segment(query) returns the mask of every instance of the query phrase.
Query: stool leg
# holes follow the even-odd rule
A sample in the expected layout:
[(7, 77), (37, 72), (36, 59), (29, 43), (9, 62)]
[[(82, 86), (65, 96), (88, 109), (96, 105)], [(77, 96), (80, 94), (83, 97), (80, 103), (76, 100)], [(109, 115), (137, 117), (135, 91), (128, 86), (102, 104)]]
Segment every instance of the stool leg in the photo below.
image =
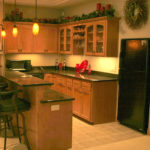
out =
[[(10, 117), (10, 120), (7, 120), (11, 122), (9, 122), (10, 125), (11, 130), (12, 129), (13, 136), (15, 136), (15, 132), (14, 127), (12, 123), (12, 116), (8, 116)], [(8, 117), (8, 119), (9, 119), (9, 118)]]
[(23, 114), (23, 113), (20, 112), (21, 118), (22, 116), (23, 129), (24, 139), (27, 146), (28, 150), (31, 150), (27, 137), (26, 133), (25, 122), (25, 118)]
[(4, 119), (4, 150), (6, 150), (6, 146), (7, 136), (7, 125), (6, 127), (7, 121), (7, 116), (5, 116)]
[(17, 125), (17, 129), (19, 140), (20, 144), (21, 142), (21, 138), (19, 128), (18, 113), (16, 113), (16, 119)]

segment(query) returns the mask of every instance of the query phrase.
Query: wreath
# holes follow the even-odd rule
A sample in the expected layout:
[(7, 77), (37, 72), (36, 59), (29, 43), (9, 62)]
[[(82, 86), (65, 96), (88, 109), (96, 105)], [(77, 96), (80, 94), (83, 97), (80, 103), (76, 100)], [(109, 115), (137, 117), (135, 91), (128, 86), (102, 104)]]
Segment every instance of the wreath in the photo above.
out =
[(139, 28), (144, 24), (145, 24), (148, 18), (148, 10), (146, 6), (146, 0), (127, 0), (124, 11), (125, 11), (125, 20), (126, 22), (129, 26), (130, 27), (133, 29), (135, 29)]

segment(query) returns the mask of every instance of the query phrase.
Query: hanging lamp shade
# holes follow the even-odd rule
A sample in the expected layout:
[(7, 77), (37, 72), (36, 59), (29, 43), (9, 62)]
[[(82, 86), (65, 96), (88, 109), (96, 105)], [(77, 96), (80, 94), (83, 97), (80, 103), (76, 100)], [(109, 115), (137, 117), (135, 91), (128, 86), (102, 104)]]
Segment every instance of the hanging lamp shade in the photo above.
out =
[(4, 28), (5, 27), (2, 27), (1, 34), (2, 37), (6, 37), (6, 32)]
[(16, 25), (15, 26), (14, 24), (12, 33), (14, 37), (17, 37), (18, 33), (18, 29)]
[(39, 26), (37, 22), (37, 0), (35, 0), (35, 24), (34, 22), (32, 30), (34, 35), (37, 35), (39, 32)]
[[(13, 27), (12, 33), (14, 37), (17, 37), (18, 31), (18, 29), (15, 23)], [(16, 20), (16, 0), (15, 0), (14, 4), (15, 2), (14, 6), (15, 18)]]
[[(1, 33), (1, 37), (4, 37), (2, 38), (6, 37), (6, 33), (5, 29), (3, 25), (3, 21), (2, 20), (2, 24), (1, 27), (2, 25)], [(4, 18), (4, 11), (5, 13), (4, 8), (4, 0), (3, 1), (3, 20)]]
[(32, 30), (34, 35), (37, 35), (39, 32), (39, 27), (38, 23), (35, 22), (33, 25), (33, 26)]

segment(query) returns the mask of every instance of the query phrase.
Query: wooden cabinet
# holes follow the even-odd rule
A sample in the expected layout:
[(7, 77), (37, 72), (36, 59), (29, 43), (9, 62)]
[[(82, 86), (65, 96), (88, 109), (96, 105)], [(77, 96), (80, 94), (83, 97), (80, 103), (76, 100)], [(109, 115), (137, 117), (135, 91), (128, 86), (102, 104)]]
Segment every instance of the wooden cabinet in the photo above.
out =
[(74, 91), (73, 95), (75, 98), (74, 102), (73, 103), (73, 113), (84, 119), (88, 120), (86, 121), (91, 121), (91, 89), (88, 87), (91, 87), (91, 83), (85, 82), (86, 81), (76, 80), (74, 78), (73, 83), (73, 93)]
[(82, 80), (55, 74), (45, 74), (45, 75), (44, 79), (48, 81), (52, 82), (55, 84), (51, 87), (55, 90), (64, 94), (74, 97), (75, 99), (73, 102), (73, 114), (84, 119), (89, 122), (94, 124), (101, 123), (116, 121), (117, 101), (117, 81), (112, 81), (94, 82), (86, 81)]
[(32, 31), (32, 25), (30, 24), (31, 25), (27, 24), (17, 24), (17, 26), (20, 26), (20, 32), (18, 28), (18, 30), (20, 34), (18, 34), (19, 42), (18, 54), (19, 53), (31, 53), (33, 52), (35, 43), (34, 42), (34, 37)]
[(37, 53), (57, 53), (57, 41), (58, 37), (56, 36), (58, 36), (57, 31), (57, 26), (55, 25), (40, 25), (40, 29), (39, 34), (35, 36), (35, 45), (34, 52)]
[[(6, 37), (4, 39), (4, 47), (5, 53), (17, 53), (19, 48), (19, 38), (20, 32), (18, 32), (18, 36), (16, 37), (14, 37), (12, 33), (13, 27), (14, 24), (12, 23), (8, 23), (10, 24), (4, 24), (6, 32)], [(20, 26), (18, 26), (18, 31), (20, 28)]]
[(80, 55), (84, 54), (84, 50), (85, 46), (84, 47), (85, 43), (85, 25), (80, 24), (78, 25), (73, 26), (73, 44), (72, 42), (73, 46), (73, 54), (79, 55), (80, 53)]
[(14, 24), (10, 22), (6, 22), (8, 23), (4, 23), (5, 28), (6, 30), (6, 34), (7, 34), (5, 39), (4, 40), (4, 47), (5, 53), (32, 53), (32, 52), (34, 48), (34, 37), (32, 33), (32, 26), (28, 24), (16, 23), (18, 29), (18, 33), (16, 37), (13, 36), (12, 32), (13, 26)]
[(65, 27), (60, 27), (59, 30), (59, 53), (64, 54), (72, 54), (72, 26), (63, 26)]
[(44, 80), (47, 81), (54, 83), (53, 84), (50, 88), (56, 90), (56, 75), (54, 74), (44, 74)]
[(85, 48), (85, 53), (86, 55), (101, 56), (109, 57), (118, 56), (118, 42), (119, 24), (118, 19), (106, 19), (98, 21), (87, 23), (86, 24), (86, 31)]
[(105, 40), (106, 30), (106, 26), (104, 21), (102, 21), (98, 23), (96, 22), (87, 24), (86, 29), (86, 35), (85, 54), (88, 55), (94, 55), (98, 56), (96, 55), (104, 56), (105, 48)]
[(5, 22), (5, 26), (7, 34), (6, 39), (5, 37), (4, 47), (5, 53), (57, 53), (57, 48), (58, 32), (58, 26), (56, 25), (49, 25), (39, 24), (40, 28), (39, 33), (38, 35), (33, 35), (32, 30), (32, 23), (18, 22), (16, 24), (18, 28), (18, 33), (17, 37), (13, 37), (12, 33), (13, 23), (9, 22)]

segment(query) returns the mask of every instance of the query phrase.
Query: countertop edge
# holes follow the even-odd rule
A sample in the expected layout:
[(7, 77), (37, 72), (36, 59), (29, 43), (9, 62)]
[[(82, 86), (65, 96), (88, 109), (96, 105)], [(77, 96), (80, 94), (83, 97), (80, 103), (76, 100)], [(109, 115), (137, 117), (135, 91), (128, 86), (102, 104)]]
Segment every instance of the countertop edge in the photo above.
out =
[(58, 102), (71, 101), (75, 100), (75, 98), (71, 98), (69, 99), (65, 99), (59, 100), (61, 99), (48, 100), (41, 100), (40, 103), (42, 104), (51, 103)]

